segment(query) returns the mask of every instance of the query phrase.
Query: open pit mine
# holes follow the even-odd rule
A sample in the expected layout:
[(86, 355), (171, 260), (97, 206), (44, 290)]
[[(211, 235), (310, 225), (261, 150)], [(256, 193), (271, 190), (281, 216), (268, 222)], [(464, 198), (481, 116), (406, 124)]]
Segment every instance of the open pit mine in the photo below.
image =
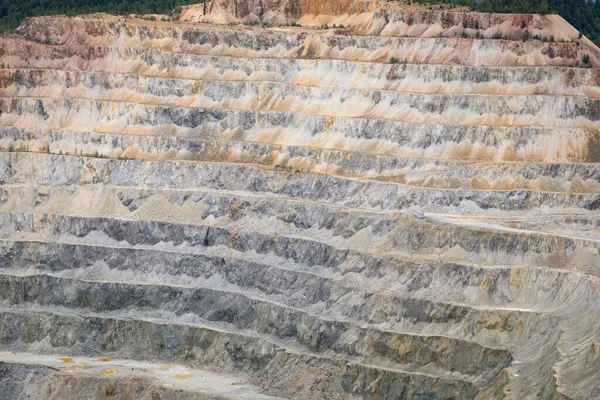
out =
[(16, 31), (0, 38), (0, 398), (9, 400), (170, 399), (456, 399), (600, 399), (600, 50), (557, 15), (488, 14), (368, 1), (261, 0), (216, 0), (179, 8), (169, 16), (121, 17), (99, 14), (69, 18), (58, 16), (27, 19)]

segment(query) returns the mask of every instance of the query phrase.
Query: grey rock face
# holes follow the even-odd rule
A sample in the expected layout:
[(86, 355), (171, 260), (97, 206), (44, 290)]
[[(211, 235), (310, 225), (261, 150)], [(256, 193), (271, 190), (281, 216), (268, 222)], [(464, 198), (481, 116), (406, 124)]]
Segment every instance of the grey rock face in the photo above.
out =
[[(272, 29), (178, 24), (106, 17), (30, 19), (11, 37), (1, 39), (0, 68), (0, 398), (21, 399), (271, 399), (591, 399), (600, 397), (599, 225), (600, 189), (600, 76), (598, 68), (579, 68), (580, 57), (588, 50), (594, 67), (599, 53), (586, 42), (576, 43), (565, 29), (563, 44), (521, 39), (515, 27), (504, 40), (492, 40), (494, 30), (529, 23), (537, 30), (563, 26), (542, 17), (408, 11), (388, 6), (354, 18), (363, 21), (351, 30), (335, 31), (281, 27)], [(212, 5), (249, 19), (260, 7), (289, 14), (289, 2), (248, 3), (245, 10), (231, 10), (228, 1)], [(456, 38), (456, 29), (483, 30), (482, 39)], [(310, 2), (293, 2), (295, 14), (321, 7)]]

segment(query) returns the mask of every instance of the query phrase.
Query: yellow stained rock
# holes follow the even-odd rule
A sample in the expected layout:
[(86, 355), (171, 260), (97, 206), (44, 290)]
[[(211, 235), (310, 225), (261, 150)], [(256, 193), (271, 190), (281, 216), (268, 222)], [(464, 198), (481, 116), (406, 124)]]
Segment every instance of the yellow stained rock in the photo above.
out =
[(190, 374), (181, 374), (183, 375), (179, 375), (173, 376), (173, 379), (181, 380), (186, 379), (188, 379), (192, 377), (194, 375)]

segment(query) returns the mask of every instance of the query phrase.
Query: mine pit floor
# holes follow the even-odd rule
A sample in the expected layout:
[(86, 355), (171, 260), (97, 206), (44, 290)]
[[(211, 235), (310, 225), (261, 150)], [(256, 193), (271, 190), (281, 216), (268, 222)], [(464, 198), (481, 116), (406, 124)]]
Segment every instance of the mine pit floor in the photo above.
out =
[(157, 385), (173, 390), (179, 390), (207, 395), (211, 397), (230, 399), (272, 400), (279, 398), (260, 394), (257, 387), (247, 384), (241, 377), (221, 374), (209, 371), (190, 368), (181, 365), (152, 363), (143, 361), (94, 357), (72, 357), (60, 355), (36, 355), (28, 353), (16, 353), (0, 352), (0, 363), (47, 367), (56, 370), (58, 374), (68, 374), (85, 377), (127, 379), (148, 379)]

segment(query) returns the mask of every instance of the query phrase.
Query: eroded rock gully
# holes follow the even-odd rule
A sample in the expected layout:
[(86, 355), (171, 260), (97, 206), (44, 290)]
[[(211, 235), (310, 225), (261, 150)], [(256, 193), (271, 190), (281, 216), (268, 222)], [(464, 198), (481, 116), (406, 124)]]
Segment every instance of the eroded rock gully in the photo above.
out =
[[(0, 397), (8, 399), (122, 398), (151, 399), (293, 398), (298, 399), (600, 399), (600, 167), (600, 51), (557, 16), (498, 15), (432, 10), (361, 1), (214, 1), (203, 5), (177, 9), (173, 23), (105, 16), (29, 18), (14, 34), (0, 39)], [(270, 22), (300, 21), (305, 27), (234, 25), (260, 17)], [(522, 38), (524, 25), (532, 36), (555, 36), (555, 43)], [(310, 28), (323, 23), (345, 24), (345, 29)]]

